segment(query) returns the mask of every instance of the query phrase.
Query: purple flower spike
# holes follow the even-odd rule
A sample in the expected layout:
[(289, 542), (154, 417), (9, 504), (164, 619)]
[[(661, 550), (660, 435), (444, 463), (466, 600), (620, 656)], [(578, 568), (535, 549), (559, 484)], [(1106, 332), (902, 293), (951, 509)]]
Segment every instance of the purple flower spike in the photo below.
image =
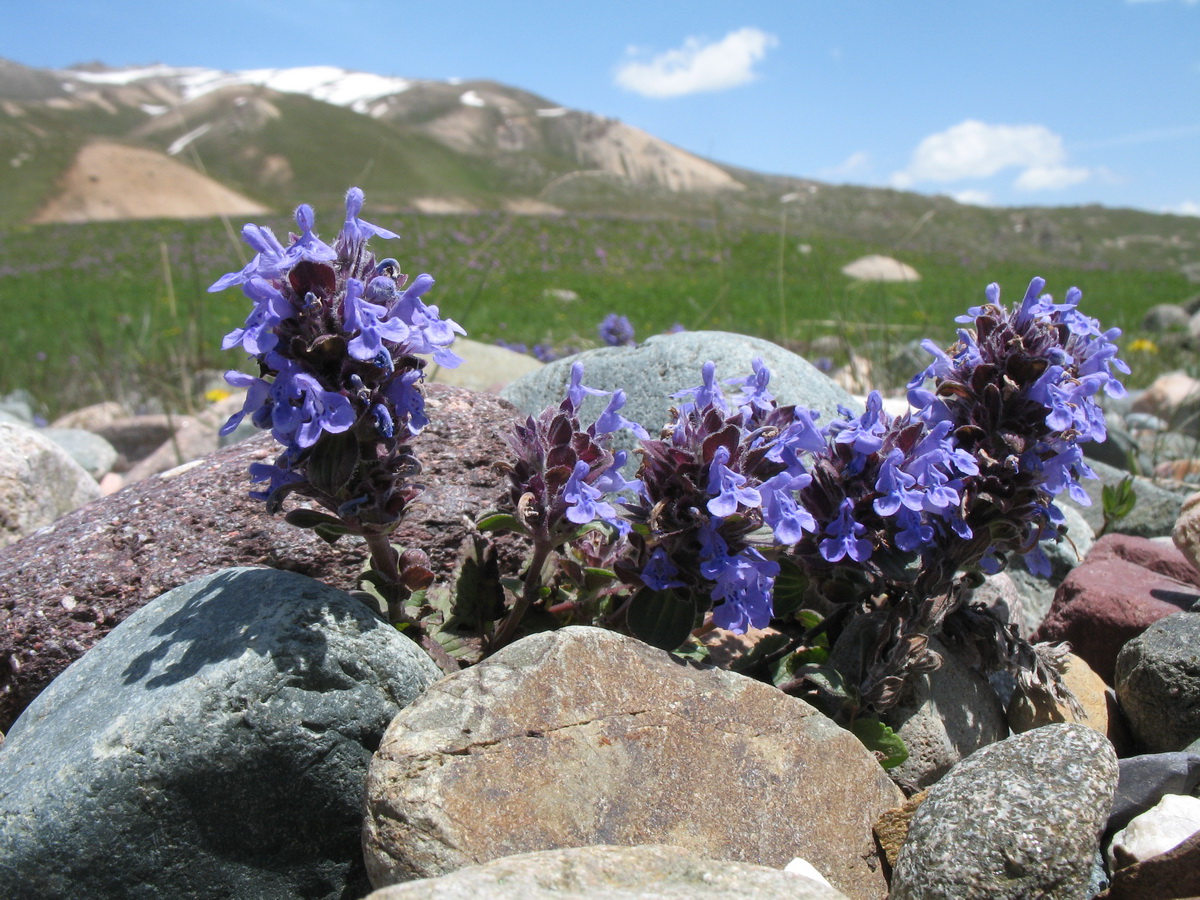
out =
[(837, 517), (825, 527), (825, 531), (830, 537), (822, 541), (819, 548), (820, 554), (827, 562), (835, 563), (847, 557), (856, 562), (865, 562), (872, 554), (872, 544), (868, 539), (860, 537), (866, 530), (864, 526), (853, 519), (854, 503), (850, 498), (844, 498), (841, 502)]

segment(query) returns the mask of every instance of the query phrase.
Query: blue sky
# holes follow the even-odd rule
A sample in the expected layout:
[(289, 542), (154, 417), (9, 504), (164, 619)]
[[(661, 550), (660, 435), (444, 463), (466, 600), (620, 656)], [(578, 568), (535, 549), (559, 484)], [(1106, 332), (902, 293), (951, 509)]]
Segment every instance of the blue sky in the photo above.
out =
[(515, 0), (314, 2), (310, 0), (207, 0), (197, 3), (49, 0), (38, 4), (9, 1), (3, 11), (0, 57), (36, 67), (61, 67), (94, 59), (117, 67), (155, 62), (231, 70), (324, 65), (409, 78), (489, 78), (540, 94), (552, 102), (623, 120), (697, 154), (746, 168), (836, 182), (897, 187), (997, 205), (1074, 205), (1092, 203), (1200, 215), (1200, 2), (1196, 0), (1006, 0), (1002, 3), (865, 0), (591, 2)]

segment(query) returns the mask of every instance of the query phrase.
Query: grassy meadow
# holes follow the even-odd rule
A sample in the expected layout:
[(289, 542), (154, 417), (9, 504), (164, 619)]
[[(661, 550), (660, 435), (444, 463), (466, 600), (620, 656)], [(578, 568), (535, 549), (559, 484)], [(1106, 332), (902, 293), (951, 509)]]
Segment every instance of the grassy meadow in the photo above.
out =
[[(841, 274), (840, 267), (866, 253), (894, 254), (890, 247), (808, 233), (799, 223), (782, 221), (773, 227), (731, 224), (718, 217), (681, 219), (587, 216), (528, 217), (489, 212), (467, 215), (372, 215), (368, 204), (366, 218), (401, 233), (402, 241), (374, 242), (376, 256), (395, 256), (408, 274), (432, 273), (438, 286), (425, 298), (464, 326), (473, 340), (583, 347), (597, 344), (596, 324), (610, 311), (629, 316), (640, 339), (672, 327), (726, 330), (761, 336), (806, 354), (820, 337), (821, 354), (837, 356), (850, 347), (876, 360), (923, 336), (947, 344), (954, 338), (954, 316), (981, 302), (985, 285), (998, 280), (1009, 303), (1020, 298), (1031, 275), (1042, 275), (1057, 298), (1073, 284), (1084, 290), (1083, 310), (1133, 337), (1144, 312), (1154, 304), (1180, 302), (1196, 292), (1177, 271), (1088, 264), (1056, 266), (1023, 263), (1018, 259), (916, 251), (894, 253), (923, 276), (918, 283), (858, 283)], [(201, 220), (31, 226), (0, 233), (0, 395), (21, 388), (31, 393), (46, 418), (88, 403), (117, 398), (136, 408), (188, 409), (204, 388), (204, 373), (243, 364), (237, 353), (220, 351), (221, 336), (244, 321), (250, 302), (236, 289), (209, 295), (207, 285), (250, 258), (238, 234), (242, 221)], [(1138, 385), (1164, 363), (1145, 352), (1126, 353)], [(317, 209), (317, 229), (328, 240), (337, 233), (341, 210)], [(288, 232), (288, 220), (263, 218), (282, 237)], [(554, 291), (573, 291), (579, 299), (564, 302)]]

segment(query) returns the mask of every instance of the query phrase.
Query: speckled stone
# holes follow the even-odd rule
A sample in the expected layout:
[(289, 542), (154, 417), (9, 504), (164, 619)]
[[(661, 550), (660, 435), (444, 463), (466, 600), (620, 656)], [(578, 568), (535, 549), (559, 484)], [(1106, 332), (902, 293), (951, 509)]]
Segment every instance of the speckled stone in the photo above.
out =
[(1051, 900), (1074, 900), (1086, 896), (1092, 864), (1112, 801), (1118, 774), (1116, 755), (1107, 739), (1091, 729), (1077, 724), (1055, 724), (1033, 730), (977, 751), (935, 784), (914, 815), (892, 878), (892, 900), (1023, 900), (1032, 896)]

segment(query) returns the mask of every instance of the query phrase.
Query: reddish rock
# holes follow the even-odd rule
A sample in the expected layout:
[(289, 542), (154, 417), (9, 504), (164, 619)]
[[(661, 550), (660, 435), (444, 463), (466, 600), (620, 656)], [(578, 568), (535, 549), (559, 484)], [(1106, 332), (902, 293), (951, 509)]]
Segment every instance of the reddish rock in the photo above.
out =
[(1087, 557), (1088, 561), (1110, 558), (1122, 559), (1174, 579), (1200, 587), (1200, 574), (1180, 549), (1171, 543), (1123, 534), (1109, 534), (1097, 540)]
[(1099, 900), (1167, 900), (1200, 897), (1200, 832), (1168, 852), (1119, 870), (1114, 874), (1110, 889), (1101, 895)]
[(1074, 651), (1109, 685), (1113, 683), (1116, 658), (1123, 645), (1161, 618), (1191, 608), (1200, 598), (1200, 576), (1174, 547), (1146, 539), (1120, 535), (1107, 535), (1098, 542), (1083, 563), (1070, 572), (1058, 589), (1048, 615), (1034, 635), (1036, 641), (1069, 641)]
[[(248, 466), (252, 461), (272, 458), (279, 448), (264, 434), (136, 484), (79, 509), (0, 552), (0, 731), (6, 731), (19, 713), (60, 672), (133, 611), (165, 591), (225, 567), (259, 565), (298, 572), (343, 589), (352, 589), (366, 554), (361, 544), (345, 540), (331, 547), (316, 536), (265, 514), (262, 503), (249, 498)], [(428, 551), (438, 576), (452, 573), (466, 530), (464, 522), (498, 506), (506, 490), (491, 464), (507, 455), (500, 433), (517, 415), (511, 404), (494, 396), (433, 384), (427, 390), (430, 425), (415, 444), (423, 465), (421, 480), (428, 488), (396, 534), (395, 543)], [(517, 556), (510, 541), (503, 544), (505, 567), (515, 569)]]

